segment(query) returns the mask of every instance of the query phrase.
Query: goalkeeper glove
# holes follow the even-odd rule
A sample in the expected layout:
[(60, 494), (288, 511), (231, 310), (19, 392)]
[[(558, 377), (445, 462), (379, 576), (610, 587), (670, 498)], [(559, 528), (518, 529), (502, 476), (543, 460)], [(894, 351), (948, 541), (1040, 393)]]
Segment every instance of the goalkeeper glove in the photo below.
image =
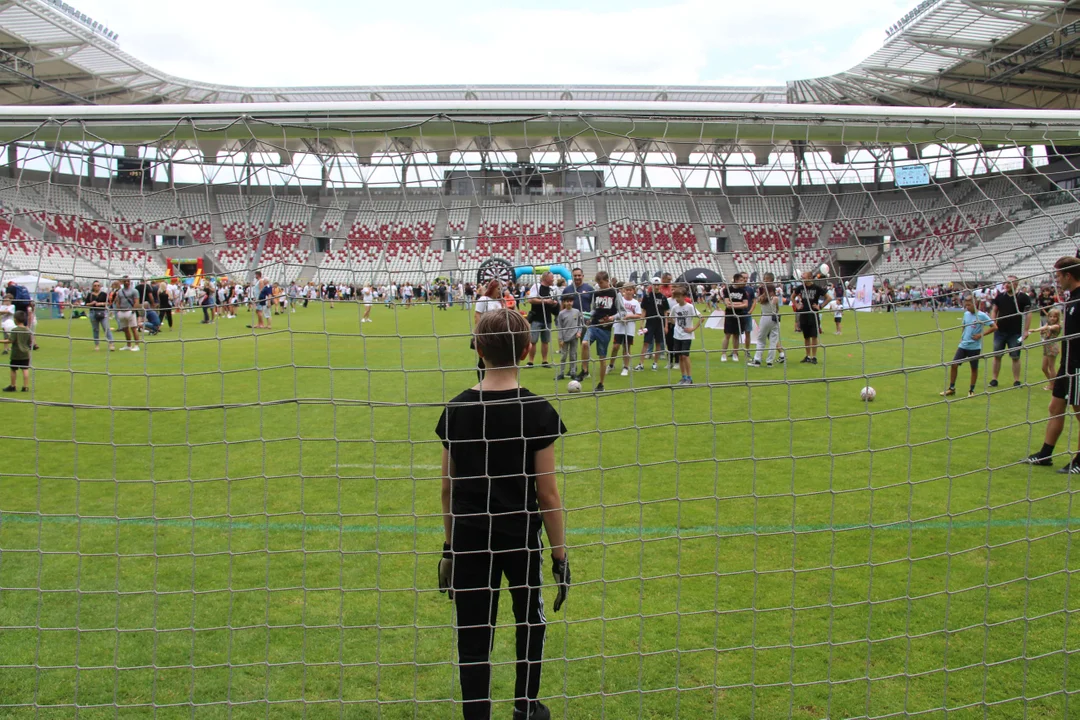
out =
[(449, 592), (449, 599), (453, 599), (452, 577), (453, 571), (453, 557), (450, 544), (444, 542), (442, 555), (439, 561), (438, 568), (438, 577), (439, 589), (441, 593), (445, 593)]
[(554, 606), (554, 611), (558, 612), (566, 599), (571, 581), (571, 572), (567, 557), (560, 559), (552, 557), (552, 573), (558, 588)]

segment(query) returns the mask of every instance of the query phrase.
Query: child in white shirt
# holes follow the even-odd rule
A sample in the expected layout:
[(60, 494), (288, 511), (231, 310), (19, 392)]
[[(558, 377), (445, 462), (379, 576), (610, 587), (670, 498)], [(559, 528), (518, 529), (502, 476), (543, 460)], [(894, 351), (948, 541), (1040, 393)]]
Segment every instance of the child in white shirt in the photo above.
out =
[(613, 331), (613, 339), (614, 347), (610, 357), (609, 370), (613, 370), (616, 358), (622, 348), (623, 367), (620, 376), (628, 376), (630, 371), (630, 354), (636, 332), (636, 320), (644, 318), (640, 301), (636, 298), (636, 289), (634, 285), (627, 284), (620, 287), (621, 299), (621, 310), (617, 313)]

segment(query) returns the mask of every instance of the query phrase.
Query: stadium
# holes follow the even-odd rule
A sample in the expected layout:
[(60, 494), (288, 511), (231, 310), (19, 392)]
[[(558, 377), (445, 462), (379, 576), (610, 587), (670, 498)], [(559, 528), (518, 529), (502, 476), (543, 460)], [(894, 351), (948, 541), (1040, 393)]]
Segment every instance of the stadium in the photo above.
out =
[[(124, 52), (117, 33), (60, 0), (0, 2), (0, 287), (11, 392), (0, 399), (0, 717), (441, 718), (488, 715), (465, 702), (464, 602), (441, 593), (444, 536), (448, 403), (485, 377), (484, 294), (532, 333), (519, 381), (557, 412), (552, 473), (565, 520), (565, 577), (545, 518), (539, 641), (524, 641), (516, 584), (488, 629), (492, 718), (1078, 718), (1072, 663), (1072, 466), (1078, 427), (1067, 412), (1060, 441), (1045, 443), (1059, 393), (1048, 364), (1073, 336), (1039, 329), (1071, 308), (1058, 259), (1080, 255), (1080, 3), (1072, 0), (924, 0), (887, 30), (881, 47), (847, 72), (774, 86), (726, 87), (613, 85), (237, 87), (173, 77)], [(553, 293), (578, 310), (577, 281), (620, 283), (624, 355), (600, 342), (574, 367), (569, 345), (530, 300)], [(661, 331), (682, 339), (675, 296), (684, 292), (697, 319), (684, 353), (663, 342), (644, 353), (650, 321), (625, 318), (655, 287), (673, 298)], [(966, 301), (994, 327), (1016, 322), (1019, 348), (968, 334)], [(744, 336), (731, 295), (748, 286), (756, 308)], [(1032, 306), (1000, 315), (1012, 276)], [(768, 340), (760, 301), (776, 303), (776, 341)], [(519, 671), (541, 679), (527, 699), (514, 681)], [(811, 281), (832, 304), (809, 307)]]

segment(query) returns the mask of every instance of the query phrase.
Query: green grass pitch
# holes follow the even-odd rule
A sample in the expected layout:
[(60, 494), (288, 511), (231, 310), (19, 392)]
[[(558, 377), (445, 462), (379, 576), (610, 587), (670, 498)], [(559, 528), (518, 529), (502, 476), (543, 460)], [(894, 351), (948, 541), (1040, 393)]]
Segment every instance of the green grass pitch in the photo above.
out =
[[(823, 365), (804, 366), (790, 319), (783, 321), (790, 364), (769, 370), (719, 362), (720, 332), (700, 331), (693, 362), (696, 388), (672, 390), (665, 370), (609, 379), (607, 393), (567, 395), (547, 369), (524, 372), (523, 384), (552, 398), (571, 432), (557, 444), (575, 584), (563, 612), (550, 619), (542, 692), (557, 718), (844, 718), (848, 717), (1019, 718), (1080, 716), (1070, 658), (1080, 644), (1070, 627), (1080, 596), (1070, 583), (1080, 559), (1072, 553), (1071, 479), (1015, 462), (1041, 443), (1046, 409), (1038, 349), (1024, 353), (1026, 388), (985, 392), (985, 363), (977, 397), (941, 402), (944, 368), (958, 341), (958, 313), (848, 315), (842, 338), (826, 330)], [(0, 718), (82, 718), (457, 718), (451, 603), (434, 589), (441, 531), (435, 426), (440, 404), (476, 380), (467, 340), (468, 312), (378, 308), (364, 326), (354, 304), (275, 317), (275, 331), (253, 336), (240, 319), (200, 326), (197, 315), (148, 342), (144, 353), (92, 353), (87, 321), (43, 320), (32, 396), (6, 396), (0, 411)], [(494, 697), (512, 695), (513, 636), (509, 599), (504, 596), (494, 651)], [(879, 395), (872, 405), (858, 399), (867, 374)]]

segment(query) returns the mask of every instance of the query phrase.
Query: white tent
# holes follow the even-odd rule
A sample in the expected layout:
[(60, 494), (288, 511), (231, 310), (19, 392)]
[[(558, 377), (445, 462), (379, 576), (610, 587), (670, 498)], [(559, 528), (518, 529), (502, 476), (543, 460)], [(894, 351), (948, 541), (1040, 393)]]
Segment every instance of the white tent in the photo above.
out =
[(18, 276), (7, 276), (3, 278), (3, 285), (5, 286), (12, 281), (27, 288), (32, 293), (48, 291), (57, 286), (57, 281), (40, 275), (22, 275)]

